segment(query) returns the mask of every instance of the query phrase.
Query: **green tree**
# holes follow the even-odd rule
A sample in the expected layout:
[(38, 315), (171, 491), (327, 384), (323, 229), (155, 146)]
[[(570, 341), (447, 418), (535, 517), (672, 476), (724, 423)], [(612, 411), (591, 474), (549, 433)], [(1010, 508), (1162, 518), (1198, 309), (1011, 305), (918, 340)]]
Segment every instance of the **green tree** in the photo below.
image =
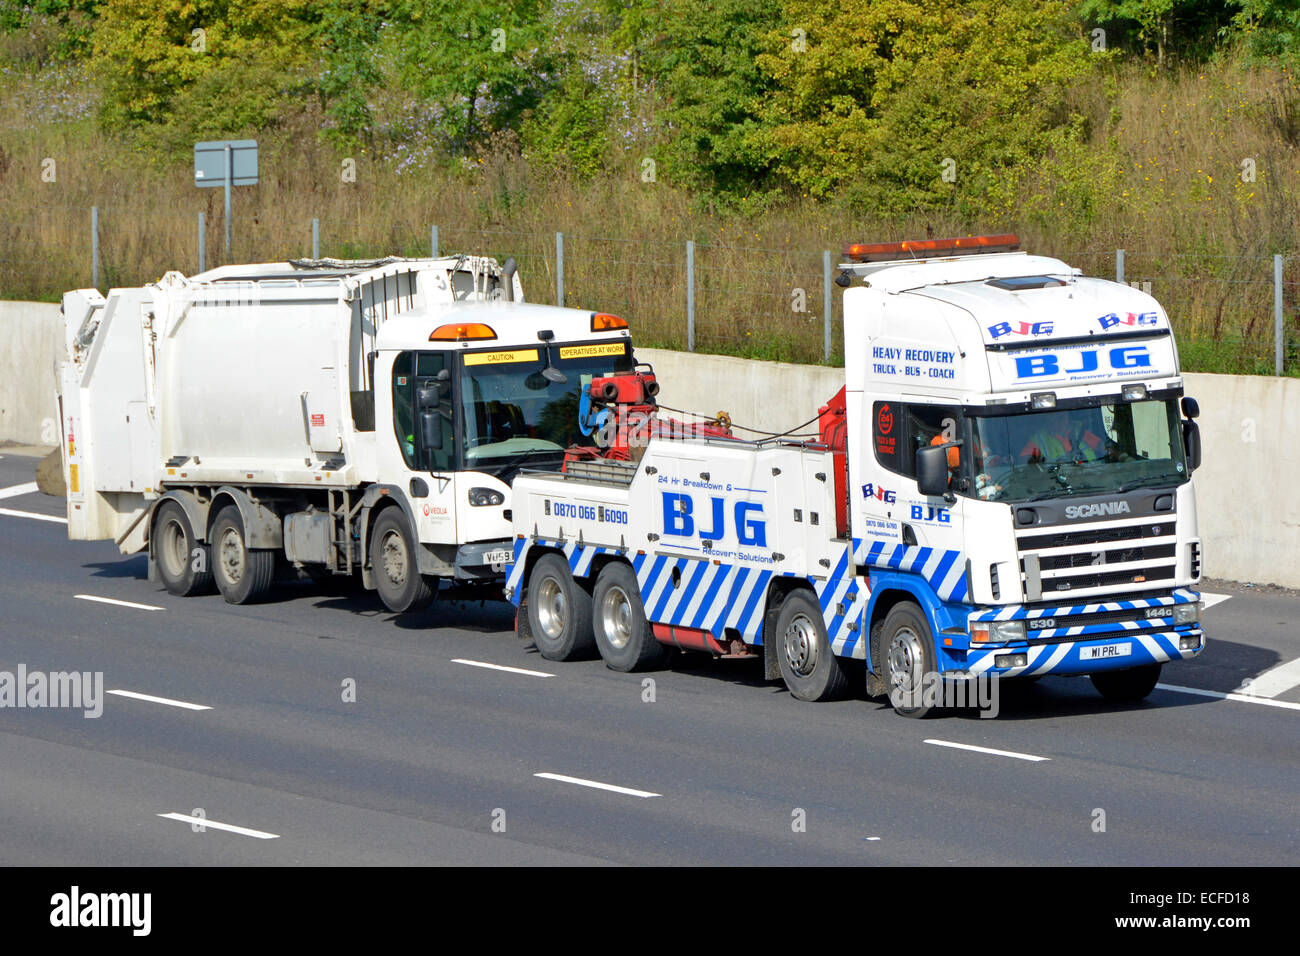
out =
[[(803, 193), (820, 198), (842, 193), (860, 207), (900, 214), (921, 207), (951, 205), (971, 215), (988, 208), (1009, 210), (1017, 177), (1045, 152), (1051, 131), (1068, 125), (1062, 91), (1091, 68), (1089, 48), (1064, 3), (1047, 0), (971, 0), (942, 4), (897, 0), (845, 5), (837, 0), (785, 0), (785, 25), (770, 33), (758, 65), (771, 75), (774, 87), (764, 100), (757, 139), (770, 152), (776, 174)], [(794, 29), (806, 29), (806, 48), (791, 41)]]
[(1300, 54), (1300, 0), (1235, 0), (1231, 5), (1238, 8), (1233, 17), (1232, 24), (1244, 39), (1250, 52), (1256, 57), (1262, 59), (1274, 59), (1294, 64)]
[(1200, 58), (1211, 52), (1222, 29), (1228, 25), (1231, 16), (1230, 5), (1216, 0), (1084, 0), (1079, 5), (1078, 14), (1083, 23), (1090, 28), (1099, 26), (1108, 32), (1108, 43), (1118, 43), (1140, 51), (1154, 50), (1157, 64), (1163, 65), (1171, 52), (1187, 57)]
[(453, 0), (397, 0), (393, 5), (394, 27), (388, 34), (387, 48), (399, 66), (400, 75), (406, 87), (441, 110), (442, 132), (453, 148), (466, 149), (497, 129), (516, 127), (523, 112), (538, 103), (548, 66), (542, 24), (544, 5), (540, 0), (477, 0), (472, 4)]

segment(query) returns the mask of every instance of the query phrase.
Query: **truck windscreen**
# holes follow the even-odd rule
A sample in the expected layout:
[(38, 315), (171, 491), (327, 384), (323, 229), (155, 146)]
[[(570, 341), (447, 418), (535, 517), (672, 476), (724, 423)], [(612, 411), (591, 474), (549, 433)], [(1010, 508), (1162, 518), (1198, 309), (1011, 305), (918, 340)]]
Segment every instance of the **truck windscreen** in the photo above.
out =
[(464, 464), (467, 469), (499, 474), (520, 465), (538, 466), (561, 461), (564, 450), (574, 445), (591, 445), (593, 439), (583, 435), (578, 422), (581, 391), (594, 378), (633, 368), (629, 342), (618, 341), (503, 350), (463, 354), (460, 387)]
[(984, 500), (1013, 501), (1115, 492), (1140, 487), (1174, 486), (1186, 480), (1187, 472), (1177, 402), (1149, 400), (1107, 403), (1092, 407), (1052, 410), (972, 419), (972, 462), (975, 478), (975, 494)]

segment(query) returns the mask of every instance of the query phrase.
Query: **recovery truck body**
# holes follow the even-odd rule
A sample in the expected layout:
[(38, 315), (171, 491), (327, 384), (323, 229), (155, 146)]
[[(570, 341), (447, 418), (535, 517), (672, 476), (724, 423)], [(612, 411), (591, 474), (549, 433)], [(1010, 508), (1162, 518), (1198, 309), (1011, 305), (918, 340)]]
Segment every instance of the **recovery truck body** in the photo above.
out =
[(1106, 696), (1130, 700), (1150, 693), (1163, 662), (1195, 656), (1203, 647), (1199, 602), (1200, 544), (1190, 471), (1200, 459), (1195, 400), (1185, 399), (1169, 320), (1155, 299), (1127, 286), (1082, 275), (1059, 260), (1013, 252), (1014, 236), (851, 247), (843, 266), (846, 387), (820, 410), (818, 440), (649, 439), (639, 460), (559, 475), (525, 474), (514, 483), (514, 549), (506, 590), (542, 653), (561, 657), (594, 644), (611, 667), (628, 670), (659, 662), (665, 645), (731, 657), (763, 655), (767, 678), (783, 677), (796, 697), (824, 700), (845, 688), (843, 658), (866, 660), (869, 693), (889, 694), (899, 712), (916, 716), (931, 709), (920, 695), (926, 680), (1087, 674)]
[(60, 401), (70, 539), (114, 539), (124, 554), (149, 549), (150, 576), (177, 594), (199, 593), (214, 582), (229, 602), (242, 603), (265, 591), (278, 564), (315, 577), (358, 572), (390, 609), (403, 612), (428, 602), (437, 578), (498, 586), (509, 554), (510, 479), (522, 464), (559, 467), (565, 448), (582, 438), (573, 427), (582, 377), (630, 366), (630, 342), (624, 320), (583, 311), (527, 304), (513, 266), (482, 257), (458, 256), (435, 259), (326, 260), (227, 266), (189, 278), (174, 272), (143, 288), (73, 291), (64, 296), (66, 335)]

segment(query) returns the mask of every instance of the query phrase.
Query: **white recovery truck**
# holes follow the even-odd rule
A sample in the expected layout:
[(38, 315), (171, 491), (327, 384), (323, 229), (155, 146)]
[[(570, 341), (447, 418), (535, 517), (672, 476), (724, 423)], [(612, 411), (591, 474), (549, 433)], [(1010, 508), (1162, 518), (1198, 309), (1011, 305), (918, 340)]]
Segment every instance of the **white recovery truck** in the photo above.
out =
[(189, 278), (174, 272), (143, 288), (72, 291), (63, 296), (67, 351), (61, 370), (60, 403), (70, 539), (113, 539), (124, 554), (148, 549), (150, 576), (175, 594), (192, 595), (216, 585), (227, 601), (243, 604), (266, 591), (277, 569), (317, 577), (359, 573), (393, 612), (427, 605), (439, 580), (499, 588), (510, 545), (510, 480), (522, 465), (559, 468), (566, 449), (585, 440), (575, 426), (582, 379), (632, 367), (627, 322), (601, 313), (527, 304), (512, 262), (457, 255), (439, 259), (325, 260), (226, 266)]
[(506, 587), (521, 629), (548, 658), (565, 659), (596, 648), (611, 668), (628, 671), (661, 663), (668, 646), (725, 657), (763, 657), (767, 679), (783, 678), (792, 694), (807, 701), (832, 698), (847, 687), (845, 659), (865, 660), (868, 694), (889, 695), (898, 713), (920, 715), (973, 689), (972, 680), (1086, 674), (1111, 699), (1139, 699), (1154, 689), (1162, 664), (1201, 652), (1200, 543), (1190, 473), (1201, 457), (1196, 401), (1185, 397), (1169, 320), (1155, 299), (1123, 284), (1087, 277), (1059, 260), (1020, 253), (1014, 236), (850, 246), (843, 266), (846, 387), (820, 410), (818, 441), (651, 438), (630, 460), (520, 477), (514, 484), (514, 552)]

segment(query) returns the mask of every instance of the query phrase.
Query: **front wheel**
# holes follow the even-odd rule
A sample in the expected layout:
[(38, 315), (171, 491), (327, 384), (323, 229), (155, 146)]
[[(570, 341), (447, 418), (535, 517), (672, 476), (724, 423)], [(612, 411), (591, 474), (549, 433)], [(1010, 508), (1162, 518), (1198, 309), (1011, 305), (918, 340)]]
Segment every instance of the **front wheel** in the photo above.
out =
[(378, 594), (385, 607), (395, 613), (417, 612), (427, 607), (434, 597), (434, 591), (419, 571), (415, 540), (400, 509), (388, 508), (376, 519), (370, 535), (370, 559)]
[(1089, 675), (1094, 687), (1107, 699), (1118, 701), (1136, 701), (1146, 698), (1157, 685), (1163, 664), (1157, 663), (1131, 668), (1099, 672)]
[(610, 669), (625, 672), (662, 667), (666, 659), (666, 650), (656, 639), (644, 611), (637, 578), (631, 567), (621, 562), (614, 562), (603, 568), (597, 579), (593, 596), (595, 641), (602, 658)]
[(848, 683), (843, 670), (831, 649), (818, 601), (808, 591), (798, 591), (789, 595), (781, 605), (773, 637), (779, 644), (778, 658), (783, 679), (791, 694), (796, 698), (807, 701), (824, 701), (841, 697)]
[(903, 716), (918, 718), (927, 716), (934, 707), (925, 703), (927, 695), (927, 683), (937, 678), (930, 632), (921, 610), (916, 604), (905, 601), (894, 606), (886, 616), (881, 633), (881, 638), (889, 696), (895, 712)]

